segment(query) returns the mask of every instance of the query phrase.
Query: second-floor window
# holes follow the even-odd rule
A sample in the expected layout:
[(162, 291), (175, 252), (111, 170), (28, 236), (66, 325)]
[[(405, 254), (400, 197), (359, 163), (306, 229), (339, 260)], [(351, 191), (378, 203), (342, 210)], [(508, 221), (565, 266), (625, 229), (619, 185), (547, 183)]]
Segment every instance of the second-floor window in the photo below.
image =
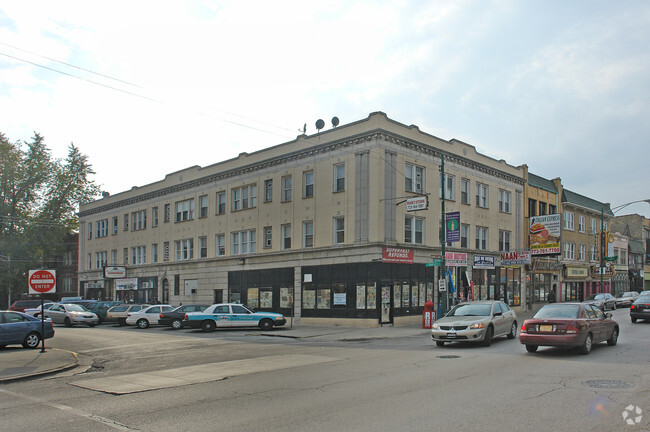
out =
[(232, 242), (231, 247), (232, 255), (236, 255), (243, 254), (252, 253), (256, 252), (256, 230), (248, 230), (231, 233), (231, 240)]
[(510, 251), (510, 241), (511, 233), (510, 231), (500, 230), (499, 233), (499, 251)]
[(314, 243), (314, 239), (313, 222), (311, 221), (307, 221), (303, 222), (303, 246), (304, 248), (308, 248), (313, 247)]
[(107, 253), (108, 252), (105, 251), (101, 252), (97, 252), (95, 253), (96, 263), (96, 268), (101, 269), (103, 266), (107, 264)]
[(180, 261), (193, 259), (193, 238), (188, 238), (190, 239), (186, 239), (175, 241), (175, 260)]
[(343, 217), (335, 217), (333, 221), (334, 225), (334, 244), (343, 244), (345, 240), (345, 226)]
[(564, 258), (570, 260), (574, 260), (575, 258), (575, 243), (565, 242), (564, 247)]
[(483, 227), (477, 226), (476, 229), (476, 239), (475, 243), (476, 247), (474, 247), (478, 250), (487, 250), (488, 248), (488, 229), (487, 227)]
[(460, 244), (461, 248), (468, 248), (469, 246), (469, 234), (470, 228), (469, 224), (461, 224), (460, 231)]
[(180, 222), (192, 220), (194, 219), (194, 199), (190, 199), (182, 201), (176, 203), (176, 222)]
[(509, 191), (503, 190), (499, 190), (499, 211), (501, 212), (510, 213), (511, 211), (511, 192)]
[(216, 242), (216, 255), (219, 256), (225, 256), (225, 235), (223, 234), (217, 234), (215, 238)]
[(137, 265), (146, 264), (146, 247), (144, 246), (137, 246), (131, 248), (131, 264), (133, 265)]
[(208, 249), (207, 237), (203, 236), (199, 238), (199, 258), (207, 258), (208, 254), (207, 255)]
[(271, 248), (272, 246), (272, 227), (268, 226), (264, 228), (264, 248)]
[(411, 216), (405, 216), (405, 230), (404, 239), (405, 243), (422, 244), (424, 243), (424, 219)]
[(582, 244), (581, 244), (579, 248), (579, 260), (581, 261), (585, 261), (586, 259), (586, 245)]
[(590, 249), (590, 260), (593, 261), (597, 261), (598, 259), (598, 258), (597, 254), (598, 250), (597, 246), (593, 245), (592, 245)]
[(283, 224), (281, 227), (282, 249), (284, 250), (289, 249), (291, 249), (291, 224)]

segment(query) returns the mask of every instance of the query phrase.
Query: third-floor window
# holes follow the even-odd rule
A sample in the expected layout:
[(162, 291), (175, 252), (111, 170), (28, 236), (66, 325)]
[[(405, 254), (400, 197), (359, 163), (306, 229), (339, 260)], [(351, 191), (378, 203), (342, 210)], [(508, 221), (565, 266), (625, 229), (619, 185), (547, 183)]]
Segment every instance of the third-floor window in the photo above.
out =
[(194, 219), (194, 199), (190, 199), (182, 201), (176, 203), (176, 222), (188, 221)]

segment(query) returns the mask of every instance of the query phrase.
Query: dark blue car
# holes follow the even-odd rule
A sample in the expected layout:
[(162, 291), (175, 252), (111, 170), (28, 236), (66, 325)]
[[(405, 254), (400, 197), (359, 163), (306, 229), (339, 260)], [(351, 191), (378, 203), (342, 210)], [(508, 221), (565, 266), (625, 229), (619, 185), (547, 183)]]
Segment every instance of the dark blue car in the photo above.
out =
[[(0, 348), (4, 348), (7, 345), (21, 344), (26, 348), (37, 348), (42, 339), (42, 324), (41, 320), (20, 312), (12, 311), (0, 311)], [(44, 324), (44, 339), (52, 338), (54, 335), (54, 329), (51, 320), (46, 320)]]

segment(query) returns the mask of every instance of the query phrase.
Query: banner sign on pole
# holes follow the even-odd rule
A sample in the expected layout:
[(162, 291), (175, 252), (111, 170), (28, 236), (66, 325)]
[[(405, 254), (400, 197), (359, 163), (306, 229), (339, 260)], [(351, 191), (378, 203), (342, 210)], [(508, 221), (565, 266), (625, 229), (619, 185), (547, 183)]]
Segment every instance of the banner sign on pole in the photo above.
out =
[(459, 242), (460, 240), (460, 211), (450, 212), (445, 213), (446, 233), (446, 243)]

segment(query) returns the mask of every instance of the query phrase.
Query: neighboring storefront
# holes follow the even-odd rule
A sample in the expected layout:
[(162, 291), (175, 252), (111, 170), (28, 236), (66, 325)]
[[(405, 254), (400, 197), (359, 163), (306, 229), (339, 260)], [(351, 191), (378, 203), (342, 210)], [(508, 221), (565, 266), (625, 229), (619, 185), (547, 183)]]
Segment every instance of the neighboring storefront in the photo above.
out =
[(583, 301), (588, 295), (592, 293), (588, 288), (591, 284), (590, 275), (590, 266), (570, 265), (566, 265), (559, 301)]
[[(532, 301), (535, 303), (546, 302), (554, 283), (556, 284), (556, 292), (559, 285), (558, 281), (563, 269), (563, 264), (554, 259), (548, 258), (533, 258), (530, 267), (530, 271), (527, 275), (527, 284), (529, 291), (532, 295)], [(576, 300), (577, 296), (569, 295), (569, 298), (561, 291), (556, 293), (557, 301), (569, 301)], [(570, 289), (568, 292), (571, 293)]]

